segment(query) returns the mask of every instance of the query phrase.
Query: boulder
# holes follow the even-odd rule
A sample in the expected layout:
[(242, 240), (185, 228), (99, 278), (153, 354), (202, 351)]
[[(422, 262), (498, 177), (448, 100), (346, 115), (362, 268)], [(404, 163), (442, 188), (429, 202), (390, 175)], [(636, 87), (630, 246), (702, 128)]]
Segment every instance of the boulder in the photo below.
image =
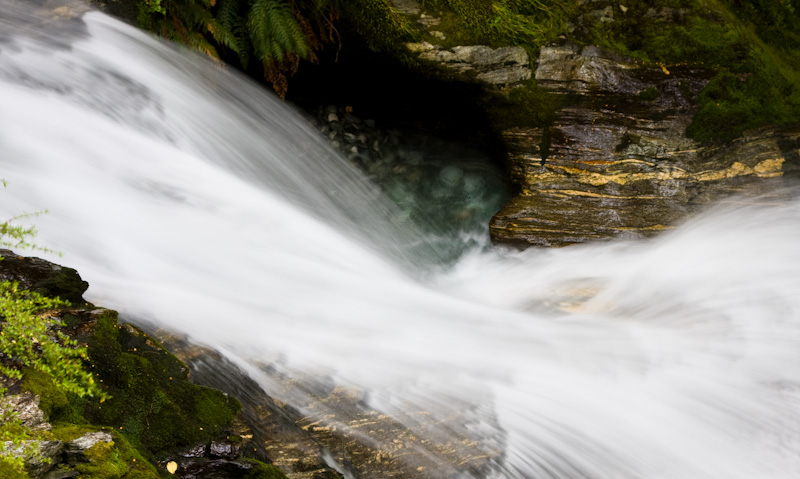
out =
[(85, 434), (76, 439), (70, 441), (65, 444), (64, 451), (67, 462), (73, 463), (76, 462), (88, 462), (89, 460), (86, 455), (86, 451), (100, 442), (109, 443), (113, 442), (113, 437), (109, 432), (100, 431)]
[(75, 303), (83, 303), (82, 295), (88, 288), (88, 283), (82, 279), (75, 269), (64, 267), (39, 258), (20, 256), (7, 249), (0, 249), (0, 254), (3, 258), (0, 273), (0, 281), (17, 281), (22, 289), (28, 289), (49, 297), (57, 297)]

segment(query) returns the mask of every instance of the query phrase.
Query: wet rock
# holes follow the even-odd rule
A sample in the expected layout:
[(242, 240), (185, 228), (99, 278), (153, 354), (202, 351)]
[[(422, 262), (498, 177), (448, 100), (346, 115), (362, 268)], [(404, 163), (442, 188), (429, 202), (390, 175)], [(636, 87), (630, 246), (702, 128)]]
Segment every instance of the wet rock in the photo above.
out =
[(229, 441), (213, 441), (210, 446), (208, 454), (213, 457), (228, 459), (232, 459), (238, 457), (239, 451), (239, 447), (235, 444)]
[(9, 250), (0, 249), (0, 254), (3, 258), (0, 270), (0, 281), (17, 281), (22, 289), (28, 289), (50, 297), (58, 296), (62, 299), (75, 303), (83, 303), (82, 295), (88, 288), (88, 283), (83, 281), (75, 269), (63, 267), (39, 258), (25, 257), (16, 254)]
[(702, 147), (684, 134), (695, 113), (694, 98), (706, 83), (711, 73), (688, 67), (663, 68), (638, 64), (635, 60), (594, 47), (582, 47), (566, 44), (542, 48), (535, 76), (538, 84), (552, 93), (569, 96), (573, 99), (568, 106), (558, 111), (552, 125), (545, 128), (511, 128), (501, 132), (509, 153), (511, 178), (520, 188), (520, 193), (496, 214), (490, 225), (493, 241), (527, 245), (556, 246), (598, 239), (647, 237), (671, 228), (677, 221), (706, 204), (742, 190), (749, 184), (784, 175), (787, 148), (781, 146), (795, 143), (800, 133), (798, 129), (765, 129), (745, 136), (724, 147)]
[(198, 458), (203, 457), (207, 455), (208, 448), (205, 444), (201, 444), (181, 452), (178, 454), (182, 457), (191, 458)]
[[(441, 479), (461, 477), (486, 477), (500, 459), (504, 437), (492, 415), (467, 403), (446, 411), (399, 408), (407, 412), (388, 415), (370, 407), (363, 391), (338, 386), (331, 380), (292, 373), (291, 379), (268, 365), (263, 365), (263, 371), (270, 379), (271, 387), (281, 395), (296, 398), (296, 404), (289, 406), (274, 400), (251, 379), (219, 355), (194, 355), (188, 356), (195, 380), (250, 400), (243, 402), (243, 413), (251, 431), (241, 449), (258, 457), (267, 457), (291, 479), (337, 479), (342, 477), (331, 466), (349, 471), (354, 478)], [(187, 463), (175, 476), (208, 479), (218, 476), (200, 476)], [(217, 464), (234, 478), (237, 470), (223, 461)], [(183, 358), (182, 343), (170, 343), (170, 349)], [(452, 415), (454, 409), (461, 413)], [(474, 434), (480, 428), (481, 435)], [(454, 436), (465, 440), (453, 440)]]
[(244, 479), (254, 472), (254, 470), (257, 466), (255, 463), (243, 461), (236, 461), (221, 459), (207, 461), (187, 463), (180, 466), (174, 475), (178, 478), (185, 479)]
[(24, 457), (26, 470), (34, 478), (40, 478), (58, 464), (62, 461), (63, 441), (46, 441), (31, 440), (23, 441), (16, 446), (10, 441), (6, 441), (0, 444), (4, 454)]
[(64, 447), (64, 452), (67, 462), (88, 462), (86, 455), (86, 451), (100, 442), (109, 443), (113, 442), (113, 436), (107, 432), (100, 431), (98, 432), (87, 433), (80, 437), (66, 443)]
[(17, 419), (21, 421), (22, 425), (34, 431), (51, 431), (51, 425), (46, 422), (45, 414), (39, 407), (40, 397), (28, 391), (26, 391), (21, 394), (7, 396), (2, 399), (2, 407), (11, 410)]
[(420, 59), (436, 63), (442, 68), (454, 71), (462, 75), (467, 80), (474, 78), (481, 82), (495, 86), (506, 85), (513, 85), (531, 78), (532, 72), (527, 52), (521, 47), (507, 47), (493, 48), (483, 45), (456, 46), (451, 49), (446, 49), (426, 42), (405, 44), (406, 48), (413, 53), (417, 53)]
[(483, 82), (498, 85), (509, 85), (521, 82), (530, 78), (532, 73), (528, 67), (518, 66), (510, 66), (506, 67), (502, 67), (476, 75), (476, 79)]

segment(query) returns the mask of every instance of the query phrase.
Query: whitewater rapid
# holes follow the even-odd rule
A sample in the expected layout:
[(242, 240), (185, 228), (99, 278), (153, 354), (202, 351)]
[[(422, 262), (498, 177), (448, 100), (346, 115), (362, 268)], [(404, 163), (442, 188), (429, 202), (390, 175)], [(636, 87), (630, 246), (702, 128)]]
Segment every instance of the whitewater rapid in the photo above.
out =
[(370, 393), (370, 407), (391, 412), (406, 397), (442, 416), (466, 403), (475, 407), (488, 432), (476, 425), (470, 433), (501, 448), (491, 477), (579, 479), (795, 479), (800, 476), (800, 219), (800, 204), (788, 193), (772, 201), (723, 204), (653, 241), (592, 244), (554, 250), (513, 251), (488, 247), (468, 252), (455, 265), (441, 266), (436, 247), (410, 225), (394, 222), (393, 207), (360, 173), (336, 155), (302, 118), (262, 89), (211, 61), (179, 50), (97, 12), (35, 15), (17, 2), (0, 1), (0, 176), (9, 182), (0, 199), (2, 218), (48, 209), (48, 213), (28, 220), (40, 230), (37, 242), (64, 254), (43, 256), (77, 269), (90, 284), (88, 300), (120, 311), (125, 318), (155, 323), (222, 351), (261, 382), (258, 364), (275, 363), (289, 371), (317, 374)]

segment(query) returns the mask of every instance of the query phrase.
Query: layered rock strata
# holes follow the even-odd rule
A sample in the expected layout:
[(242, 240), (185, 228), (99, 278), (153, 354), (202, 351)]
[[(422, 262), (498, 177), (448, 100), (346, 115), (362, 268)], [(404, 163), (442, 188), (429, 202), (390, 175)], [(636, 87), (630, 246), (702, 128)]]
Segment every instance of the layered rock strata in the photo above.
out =
[(633, 60), (593, 46), (582, 47), (567, 44), (542, 48), (534, 76), (539, 86), (551, 93), (566, 96), (568, 106), (559, 110), (552, 124), (544, 128), (510, 128), (501, 133), (508, 149), (511, 179), (519, 188), (519, 193), (491, 221), (491, 232), (494, 242), (555, 246), (597, 239), (645, 237), (670, 228), (679, 220), (700, 207), (734, 193), (743, 191), (756, 180), (780, 177), (792, 168), (800, 143), (800, 129), (765, 129), (748, 134), (724, 147), (703, 147), (686, 136), (685, 132), (694, 115), (694, 99), (710, 77), (709, 72), (688, 67), (673, 68), (645, 66)]

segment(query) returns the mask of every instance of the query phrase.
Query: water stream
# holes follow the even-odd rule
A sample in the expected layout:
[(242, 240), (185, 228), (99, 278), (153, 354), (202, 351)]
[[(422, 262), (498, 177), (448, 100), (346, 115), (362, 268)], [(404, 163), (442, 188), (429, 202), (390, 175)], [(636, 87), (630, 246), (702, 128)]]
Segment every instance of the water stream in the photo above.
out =
[[(0, 193), (2, 217), (47, 209), (49, 213), (26, 220), (38, 226), (40, 243), (64, 253), (49, 259), (76, 268), (89, 283), (88, 300), (120, 311), (123, 316), (181, 332), (222, 352), (278, 398), (315, 412), (296, 391), (274, 390), (262, 364), (292, 374), (315, 376), (359, 392), (361, 402), (418, 431), (458, 413), (459, 423), (435, 428), (436, 435), (486, 453), (488, 467), (472, 470), (444, 451), (404, 455), (403, 461), (440, 464), (439, 472), (419, 477), (469, 477), (586, 479), (792, 479), (800, 477), (800, 215), (800, 205), (787, 194), (771, 202), (728, 202), (653, 241), (604, 243), (552, 250), (511, 251), (487, 246), (466, 251), (455, 264), (442, 261), (453, 253), (399, 218), (397, 208), (288, 107), (257, 86), (214, 63), (161, 42), (101, 14), (70, 5), (53, 10), (53, 2), (1, 0), (0, 21), (0, 175), (9, 185)], [(391, 441), (377, 433), (369, 439), (391, 451)], [(414, 411), (427, 411), (429, 419), (411, 419)]]

